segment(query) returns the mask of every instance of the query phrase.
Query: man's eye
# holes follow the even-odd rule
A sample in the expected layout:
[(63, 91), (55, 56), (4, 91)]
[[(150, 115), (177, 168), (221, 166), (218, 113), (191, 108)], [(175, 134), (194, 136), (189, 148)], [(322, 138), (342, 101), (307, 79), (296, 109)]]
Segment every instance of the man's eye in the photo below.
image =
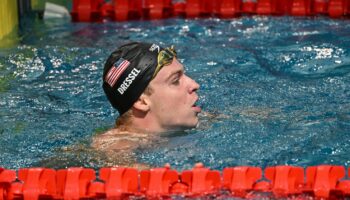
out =
[(172, 84), (177, 85), (180, 83), (179, 79), (174, 79), (176, 80), (172, 81)]

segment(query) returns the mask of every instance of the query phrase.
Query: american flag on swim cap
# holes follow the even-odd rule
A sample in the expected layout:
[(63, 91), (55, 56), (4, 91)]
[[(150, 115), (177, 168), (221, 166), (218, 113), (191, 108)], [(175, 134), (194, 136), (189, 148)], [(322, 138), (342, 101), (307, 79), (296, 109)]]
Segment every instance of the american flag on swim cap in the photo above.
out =
[(130, 62), (121, 58), (113, 65), (113, 66), (108, 72), (105, 78), (105, 81), (112, 87), (114, 86), (120, 76), (130, 64)]

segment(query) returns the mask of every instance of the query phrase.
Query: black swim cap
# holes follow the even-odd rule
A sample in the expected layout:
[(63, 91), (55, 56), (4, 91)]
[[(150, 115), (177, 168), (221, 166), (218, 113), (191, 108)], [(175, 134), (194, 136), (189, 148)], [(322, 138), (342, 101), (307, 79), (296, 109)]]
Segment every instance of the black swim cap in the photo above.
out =
[(158, 53), (164, 49), (155, 44), (133, 42), (124, 45), (120, 47), (111, 54), (105, 63), (103, 75), (103, 88), (108, 99), (114, 108), (118, 110), (119, 114), (121, 115), (130, 109), (144, 91), (152, 79), (158, 64)]

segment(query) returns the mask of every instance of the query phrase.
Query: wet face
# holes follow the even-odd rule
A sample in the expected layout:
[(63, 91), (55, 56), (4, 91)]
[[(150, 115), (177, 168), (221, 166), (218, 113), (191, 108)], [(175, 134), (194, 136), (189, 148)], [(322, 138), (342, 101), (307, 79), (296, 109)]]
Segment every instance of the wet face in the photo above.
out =
[(196, 127), (198, 120), (197, 114), (201, 112), (201, 108), (195, 105), (198, 99), (198, 96), (196, 92), (199, 87), (199, 84), (185, 74), (183, 65), (175, 58), (174, 58), (172, 63), (163, 67), (149, 85), (152, 90), (150, 97), (149, 95), (150, 103), (150, 111), (155, 117), (161, 127), (165, 130), (181, 130)]

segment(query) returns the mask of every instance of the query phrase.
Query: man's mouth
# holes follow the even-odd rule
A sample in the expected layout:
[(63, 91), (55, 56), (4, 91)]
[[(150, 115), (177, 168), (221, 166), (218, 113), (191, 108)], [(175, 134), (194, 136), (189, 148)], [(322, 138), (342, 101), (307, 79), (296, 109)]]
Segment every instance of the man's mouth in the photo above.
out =
[(198, 100), (197, 98), (195, 102), (192, 106), (192, 108), (195, 112), (200, 113), (201, 111), (201, 107), (196, 104)]

